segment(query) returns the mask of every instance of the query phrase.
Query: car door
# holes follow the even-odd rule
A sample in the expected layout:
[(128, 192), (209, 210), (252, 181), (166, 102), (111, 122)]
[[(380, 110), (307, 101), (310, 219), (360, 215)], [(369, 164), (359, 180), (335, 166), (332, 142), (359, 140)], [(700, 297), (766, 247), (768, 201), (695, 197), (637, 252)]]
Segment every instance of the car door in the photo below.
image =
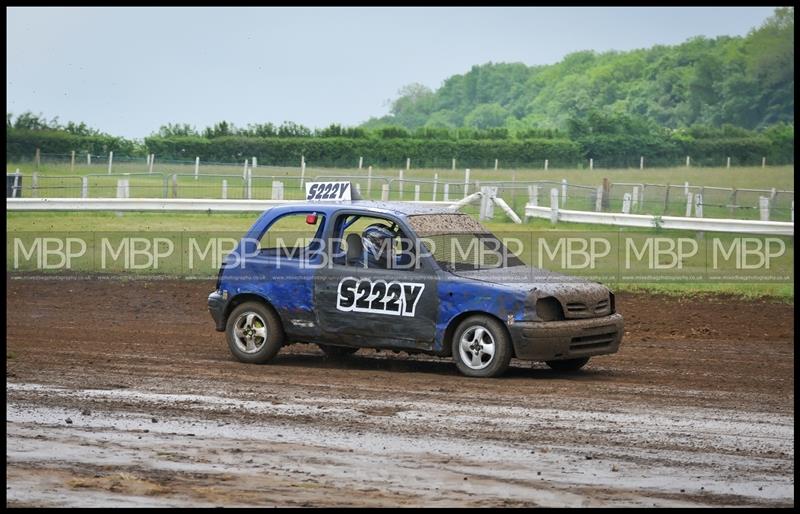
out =
[[(438, 299), (435, 274), (430, 263), (425, 262), (418, 266), (397, 266), (392, 269), (367, 268), (334, 258), (327, 266), (317, 271), (315, 278), (315, 302), (320, 326), (327, 340), (357, 346), (412, 348), (430, 349), (434, 339), (438, 305)], [(333, 223), (333, 239), (344, 240), (343, 226), (347, 218), (359, 214), (351, 212), (341, 212)], [(397, 218), (370, 214), (364, 218), (383, 220), (388, 224), (395, 223), (408, 235), (411, 231)], [(336, 244), (331, 242), (329, 247), (336, 248)]]
[(319, 333), (316, 321), (313, 298), (313, 273), (322, 258), (318, 250), (325, 222), (325, 216), (309, 210), (286, 213), (276, 218), (261, 235), (257, 236), (257, 248), (248, 251), (241, 279), (236, 282), (238, 293), (255, 293), (265, 298), (275, 308), (281, 319), (285, 331), (292, 337), (315, 336)]

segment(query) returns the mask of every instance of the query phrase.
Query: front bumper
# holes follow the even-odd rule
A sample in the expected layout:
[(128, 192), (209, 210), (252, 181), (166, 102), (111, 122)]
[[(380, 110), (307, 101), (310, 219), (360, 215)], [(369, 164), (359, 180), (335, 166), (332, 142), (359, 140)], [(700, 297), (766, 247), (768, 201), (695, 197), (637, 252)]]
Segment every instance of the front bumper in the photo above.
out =
[(228, 299), (223, 298), (222, 292), (217, 290), (211, 293), (208, 297), (208, 309), (214, 321), (216, 330), (221, 331), (225, 331), (225, 323), (224, 314)]
[(617, 352), (623, 335), (623, 317), (619, 314), (596, 318), (546, 322), (516, 322), (508, 327), (511, 335), (516, 357), (520, 359), (541, 361), (554, 360), (561, 360), (613, 353)]

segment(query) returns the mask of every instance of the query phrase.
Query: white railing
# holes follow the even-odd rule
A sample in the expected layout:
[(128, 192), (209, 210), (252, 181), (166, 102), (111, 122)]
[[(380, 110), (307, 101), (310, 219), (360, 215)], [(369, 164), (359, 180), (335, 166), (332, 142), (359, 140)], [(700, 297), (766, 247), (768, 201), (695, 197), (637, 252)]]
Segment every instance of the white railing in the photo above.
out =
[[(209, 211), (226, 212), (243, 212), (262, 211), (275, 206), (305, 203), (301, 200), (252, 200), (188, 199), (116, 198), (7, 198), (7, 211), (182, 211), (205, 212)], [(404, 202), (425, 206), (447, 208), (452, 206), (453, 202), (417, 201), (413, 202)]]
[(525, 218), (546, 218), (555, 221), (633, 227), (674, 229), (700, 231), (780, 235), (794, 236), (793, 222), (784, 222), (745, 220), (683, 217), (598, 212), (555, 209), (527, 204), (525, 208)]

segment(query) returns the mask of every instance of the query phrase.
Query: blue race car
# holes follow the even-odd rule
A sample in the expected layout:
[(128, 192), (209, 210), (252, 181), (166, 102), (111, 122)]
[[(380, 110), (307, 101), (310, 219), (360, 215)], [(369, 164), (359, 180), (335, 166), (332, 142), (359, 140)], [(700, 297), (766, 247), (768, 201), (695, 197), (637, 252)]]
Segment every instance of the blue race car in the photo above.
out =
[(503, 374), (512, 358), (545, 362), (554, 370), (573, 371), (585, 365), (591, 356), (617, 353), (623, 333), (623, 318), (615, 311), (614, 294), (600, 284), (528, 266), (508, 251), (501, 241), (468, 215), (443, 208), (421, 207), (413, 204), (363, 201), (323, 202), (276, 206), (262, 214), (222, 265), (214, 292), (208, 298), (208, 306), (218, 331), (225, 331), (230, 350), (239, 361), (262, 364), (275, 356), (283, 345), (299, 342), (317, 343), (329, 357), (345, 355), (364, 347), (452, 357), (462, 374), (475, 377), (491, 377)]

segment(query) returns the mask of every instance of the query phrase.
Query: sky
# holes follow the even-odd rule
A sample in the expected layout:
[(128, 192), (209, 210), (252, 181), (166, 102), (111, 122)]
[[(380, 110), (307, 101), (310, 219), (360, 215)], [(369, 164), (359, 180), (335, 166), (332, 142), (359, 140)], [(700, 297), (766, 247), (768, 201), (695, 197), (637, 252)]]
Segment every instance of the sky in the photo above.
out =
[(575, 50), (626, 50), (676, 44), (695, 36), (745, 35), (773, 13), (774, 7), (642, 8), (442, 7), (347, 8), (187, 7), (7, 7), (7, 111), (15, 114), (30, 111), (65, 122), (83, 122), (108, 134), (142, 139), (168, 123), (187, 123), (201, 129), (224, 119), (240, 127), (252, 123), (293, 121), (314, 128), (336, 123), (351, 126), (386, 114), (400, 87), (417, 82), (436, 90), (449, 76), (466, 73), (474, 65), (490, 62), (521, 62), (528, 65), (553, 64)]

